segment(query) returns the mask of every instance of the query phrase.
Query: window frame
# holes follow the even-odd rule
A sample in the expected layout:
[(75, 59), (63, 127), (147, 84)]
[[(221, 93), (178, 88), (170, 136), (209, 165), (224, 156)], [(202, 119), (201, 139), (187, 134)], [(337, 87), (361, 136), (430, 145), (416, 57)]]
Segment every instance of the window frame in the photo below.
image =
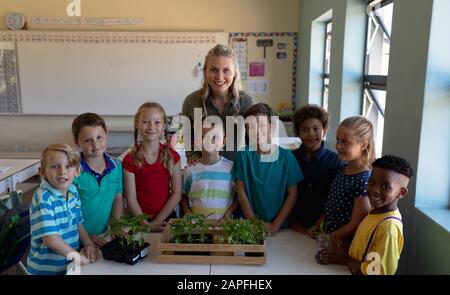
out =
[[(324, 39), (323, 62), (323, 67), (322, 84), (323, 82), (322, 91), (322, 106), (324, 109), (328, 109), (329, 89), (330, 78), (331, 64), (331, 53), (332, 31), (332, 20), (324, 21), (324, 32), (325, 30)], [(328, 57), (328, 64), (327, 61), (327, 52), (328, 54), (327, 48), (329, 48), (330, 53)], [(328, 29), (330, 25), (330, 30)]]
[[(393, 4), (393, 0), (383, 0), (379, 1), (370, 0), (366, 2), (368, 6), (367, 10), (366, 35), (366, 39), (364, 59), (364, 72), (363, 79), (361, 113), (367, 118), (369, 117), (373, 107), (375, 107), (378, 114), (383, 122), (381, 123), (384, 127), (385, 109), (373, 91), (382, 91), (387, 92), (387, 77), (389, 73), (388, 71), (386, 75), (374, 74), (369, 74), (369, 66), (370, 51), (377, 33), (381, 30), (384, 39), (386, 37), (390, 43), (391, 35), (381, 17), (376, 14), (375, 11), (388, 5)], [(377, 126), (374, 126), (376, 130), (375, 136), (377, 136), (376, 141), (380, 138), (381, 142), (376, 142), (378, 147), (377, 151), (381, 156), (382, 139), (384, 131), (379, 132)], [(373, 22), (377, 27), (370, 36), (369, 34)], [(370, 9), (375, 13), (369, 14)]]

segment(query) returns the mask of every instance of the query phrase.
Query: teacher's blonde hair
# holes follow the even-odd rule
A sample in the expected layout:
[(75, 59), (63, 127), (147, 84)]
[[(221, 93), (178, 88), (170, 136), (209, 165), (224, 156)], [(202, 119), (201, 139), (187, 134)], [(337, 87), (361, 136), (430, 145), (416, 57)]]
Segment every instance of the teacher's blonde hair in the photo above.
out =
[[(241, 88), (240, 72), (238, 67), (236, 57), (233, 49), (223, 44), (219, 44), (209, 50), (205, 58), (203, 69), (203, 76), (206, 77), (206, 72), (208, 64), (209, 58), (213, 56), (220, 57), (224, 56), (232, 59), (234, 64), (233, 71), (235, 72), (235, 76), (231, 85), (229, 91), (232, 95), (232, 99), (237, 100), (239, 97), (239, 92)], [(201, 91), (203, 101), (210, 96), (211, 92), (210, 87), (205, 79), (203, 79), (203, 83)]]

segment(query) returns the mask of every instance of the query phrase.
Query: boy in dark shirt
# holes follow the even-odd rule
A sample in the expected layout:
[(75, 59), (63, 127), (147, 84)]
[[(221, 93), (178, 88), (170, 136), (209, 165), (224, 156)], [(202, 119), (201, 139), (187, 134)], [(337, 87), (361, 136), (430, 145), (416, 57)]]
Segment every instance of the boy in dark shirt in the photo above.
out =
[(329, 127), (330, 114), (324, 109), (316, 105), (308, 104), (296, 111), (293, 117), (293, 123), (296, 136), (300, 137), (302, 144), (297, 150), (292, 151), (304, 176), (303, 180), (298, 183), (298, 196), (297, 201), (291, 213), (291, 228), (298, 232), (315, 236), (316, 228), (320, 222), (323, 214), (325, 202), (334, 176), (341, 162), (338, 158), (337, 154), (327, 149), (324, 139)]

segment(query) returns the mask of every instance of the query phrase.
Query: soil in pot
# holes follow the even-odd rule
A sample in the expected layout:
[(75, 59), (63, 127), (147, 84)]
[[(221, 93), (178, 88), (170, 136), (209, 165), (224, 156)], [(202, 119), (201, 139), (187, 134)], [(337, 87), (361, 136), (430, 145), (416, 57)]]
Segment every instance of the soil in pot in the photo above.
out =
[(109, 242), (101, 247), (100, 248), (101, 252), (102, 250), (102, 255), (105, 260), (113, 260), (114, 256), (114, 249), (118, 246), (120, 246), (120, 239), (116, 238), (117, 239), (114, 239)]
[(113, 250), (113, 260), (120, 263), (123, 263), (125, 260), (124, 254), (127, 247), (126, 246), (124, 247), (120, 242)]

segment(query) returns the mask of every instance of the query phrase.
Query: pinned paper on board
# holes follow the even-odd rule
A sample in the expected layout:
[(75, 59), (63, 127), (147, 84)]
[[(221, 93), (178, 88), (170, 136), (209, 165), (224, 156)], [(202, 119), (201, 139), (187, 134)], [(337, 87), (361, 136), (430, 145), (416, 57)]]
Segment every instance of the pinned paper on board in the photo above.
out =
[(278, 42), (277, 45), (277, 49), (280, 50), (286, 50), (287, 46), (288, 45), (284, 42)]
[(247, 65), (247, 38), (233, 38), (232, 40), (233, 48), (237, 61), (241, 77), (241, 80), (247, 80), (248, 78)]
[(250, 62), (249, 65), (249, 76), (254, 77), (264, 77), (265, 75), (265, 63), (263, 62)]
[(277, 52), (276, 55), (277, 59), (286, 59), (287, 57), (287, 53), (285, 52)]
[(273, 39), (258, 39), (257, 42), (257, 46), (259, 47), (263, 47), (263, 57), (265, 60), (266, 56), (266, 47), (272, 47), (273, 45)]
[(268, 87), (268, 80), (267, 80), (252, 79), (248, 80), (248, 90), (250, 94), (267, 94), (269, 90)]

